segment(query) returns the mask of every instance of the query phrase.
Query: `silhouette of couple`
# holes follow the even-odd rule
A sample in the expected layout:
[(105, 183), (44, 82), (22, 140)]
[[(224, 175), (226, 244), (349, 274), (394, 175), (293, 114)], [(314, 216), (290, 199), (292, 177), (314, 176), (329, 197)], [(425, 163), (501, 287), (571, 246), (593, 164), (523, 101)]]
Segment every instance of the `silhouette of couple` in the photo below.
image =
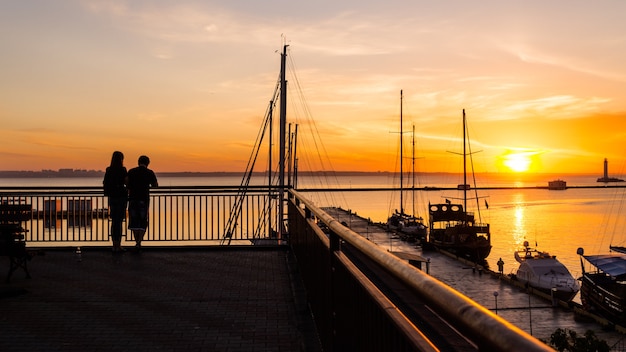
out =
[(150, 201), (150, 187), (158, 187), (158, 182), (155, 173), (148, 167), (150, 160), (147, 156), (143, 155), (138, 158), (138, 166), (127, 171), (123, 163), (124, 157), (123, 152), (115, 151), (112, 156), (110, 166), (107, 166), (103, 182), (104, 195), (108, 197), (109, 205), (109, 214), (111, 221), (110, 233), (113, 245), (112, 252), (119, 253), (126, 251), (121, 246), (121, 241), (123, 230), (123, 222), (126, 217), (126, 209), (128, 204), (129, 223), (128, 227), (132, 232), (136, 243), (135, 250), (140, 251), (143, 238), (148, 226), (148, 212)]

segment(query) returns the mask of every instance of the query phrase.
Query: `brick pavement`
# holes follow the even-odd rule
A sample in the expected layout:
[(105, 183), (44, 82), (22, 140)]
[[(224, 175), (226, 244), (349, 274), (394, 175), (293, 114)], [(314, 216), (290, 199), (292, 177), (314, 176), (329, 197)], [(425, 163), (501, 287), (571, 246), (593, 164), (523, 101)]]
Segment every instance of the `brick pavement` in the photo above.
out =
[[(27, 279), (21, 270), (14, 273), (10, 283), (0, 283), (0, 351), (262, 351), (320, 351), (313, 322), (296, 271), (289, 261), (293, 260), (287, 248), (247, 248), (189, 249), (144, 249), (141, 254), (129, 253), (114, 256), (108, 249), (83, 249), (81, 262), (71, 250), (47, 250), (45, 256), (35, 257), (29, 264), (32, 279)], [(8, 264), (1, 257), (0, 274), (8, 272)]]

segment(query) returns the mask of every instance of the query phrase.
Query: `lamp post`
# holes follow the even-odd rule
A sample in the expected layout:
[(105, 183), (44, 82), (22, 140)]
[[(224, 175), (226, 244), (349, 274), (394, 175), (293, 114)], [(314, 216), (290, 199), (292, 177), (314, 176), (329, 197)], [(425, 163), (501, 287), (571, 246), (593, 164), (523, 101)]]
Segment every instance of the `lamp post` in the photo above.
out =
[(498, 315), (498, 311), (497, 298), (499, 294), (497, 291), (494, 291), (493, 293), (495, 300), (495, 311), (496, 315)]
[(533, 335), (532, 324), (532, 317), (531, 298), (531, 294), (530, 287), (527, 282), (527, 284), (526, 285), (528, 297), (528, 301), (529, 317), (529, 321), (530, 333), (531, 337)]

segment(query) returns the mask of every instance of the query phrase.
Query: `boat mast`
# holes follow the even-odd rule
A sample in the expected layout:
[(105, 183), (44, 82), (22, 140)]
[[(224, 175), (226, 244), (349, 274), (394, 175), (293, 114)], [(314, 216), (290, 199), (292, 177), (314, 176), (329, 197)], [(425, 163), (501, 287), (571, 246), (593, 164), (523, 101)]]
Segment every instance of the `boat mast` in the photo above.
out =
[[(467, 213), (467, 181), (466, 160), (467, 156), (466, 147), (466, 118), (465, 111), (463, 108), (463, 177), (464, 175), (463, 182), (463, 191), (464, 207), (464, 211), (466, 215)], [(467, 219), (464, 220), (467, 221)]]
[(403, 92), (401, 89), (400, 96), (400, 213), (404, 215), (403, 202)]
[(288, 45), (285, 44), (281, 56), (280, 88), (280, 120), (279, 124), (280, 128), (279, 147), (279, 180), (278, 215), (277, 230), (278, 240), (281, 240), (283, 236), (283, 223), (284, 201), (285, 171), (286, 145), (286, 120), (287, 98), (286, 63), (287, 49)]
[(291, 185), (292, 159), (291, 161), (292, 155), (291, 157), (293, 144), (292, 141), (292, 135), (291, 128), (292, 130), (292, 125), (290, 122), (288, 125), (286, 141), (286, 153), (287, 151), (286, 158), (286, 167), (287, 171), (286, 178), (286, 183), (287, 185)]
[(295, 128), (295, 130), (293, 136), (293, 143), (292, 141), (293, 146), (291, 156), (293, 171), (292, 182), (291, 180), (290, 185), (295, 189), (297, 189), (298, 168), (297, 163), (297, 142), (298, 126), (296, 123)]
[(414, 216), (416, 215), (415, 204), (415, 126), (413, 123), (412, 128), (412, 194), (411, 192), (412, 200), (412, 214), (410, 214)]
[(271, 187), (273, 174), (272, 175), (273, 162), (272, 158), (273, 148), (273, 124), (274, 104), (274, 100), (271, 100), (270, 103), (268, 115), (268, 131), (269, 135), (268, 142), (269, 146), (268, 161), (268, 187), (268, 200), (268, 220), (270, 225), (268, 228), (268, 237), (271, 237), (271, 227), (273, 216), (273, 208), (271, 204), (271, 199), (273, 199), (274, 192)]

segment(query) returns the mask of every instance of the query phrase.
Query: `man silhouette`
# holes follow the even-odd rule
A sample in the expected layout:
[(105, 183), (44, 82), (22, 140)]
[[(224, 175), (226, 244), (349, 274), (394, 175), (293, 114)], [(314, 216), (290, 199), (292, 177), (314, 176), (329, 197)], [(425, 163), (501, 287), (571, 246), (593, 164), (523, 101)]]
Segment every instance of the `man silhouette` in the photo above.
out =
[(136, 244), (135, 248), (138, 252), (141, 248), (141, 244), (148, 225), (148, 212), (150, 201), (150, 187), (158, 187), (158, 182), (155, 173), (147, 167), (151, 161), (147, 156), (143, 155), (138, 158), (138, 166), (128, 171), (128, 176), (127, 186), (129, 194), (129, 228), (133, 233)]

